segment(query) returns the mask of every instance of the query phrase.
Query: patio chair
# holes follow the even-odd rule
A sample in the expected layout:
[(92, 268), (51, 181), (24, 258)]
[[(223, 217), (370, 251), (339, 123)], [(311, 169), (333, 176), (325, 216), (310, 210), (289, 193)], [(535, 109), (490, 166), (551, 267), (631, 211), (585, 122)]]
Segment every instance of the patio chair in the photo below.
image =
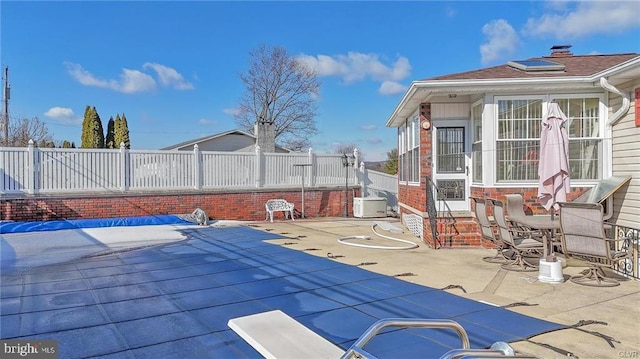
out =
[(527, 215), (524, 211), (524, 202), (522, 194), (508, 194), (505, 195), (507, 207), (508, 218), (512, 218), (523, 217)]
[(481, 232), (481, 239), (490, 242), (497, 251), (496, 255), (492, 257), (484, 257), (483, 260), (489, 263), (504, 263), (513, 258), (510, 258), (511, 253), (506, 247), (503, 241), (499, 239), (494, 232), (492, 224), (488, 217), (486, 201), (484, 199), (476, 197), (469, 197), (474, 201), (475, 213)]
[(603, 267), (611, 268), (620, 261), (632, 258), (632, 253), (622, 249), (629, 248), (629, 238), (614, 239), (607, 237), (605, 230), (605, 223), (603, 219), (603, 209), (600, 203), (568, 203), (560, 202), (560, 225), (562, 235), (561, 239), (566, 256), (579, 258), (588, 262), (589, 269), (576, 276), (572, 276), (570, 280), (575, 283), (590, 286), (608, 287), (620, 285), (616, 279), (606, 276)]
[(517, 219), (528, 216), (524, 210), (524, 200), (522, 194), (508, 194), (505, 195), (508, 218), (511, 226), (518, 227), (523, 231), (531, 231), (531, 236), (537, 240), (543, 241), (543, 233), (540, 231), (536, 231), (519, 223)]
[(493, 206), (494, 212), (494, 218), (497, 225), (500, 238), (514, 253), (514, 259), (509, 262), (502, 265), (503, 269), (514, 271), (533, 271), (538, 270), (538, 261), (544, 249), (544, 243), (534, 238), (535, 233), (529, 230), (525, 230), (519, 227), (513, 226), (508, 222), (505, 212), (505, 206), (503, 202), (489, 199)]

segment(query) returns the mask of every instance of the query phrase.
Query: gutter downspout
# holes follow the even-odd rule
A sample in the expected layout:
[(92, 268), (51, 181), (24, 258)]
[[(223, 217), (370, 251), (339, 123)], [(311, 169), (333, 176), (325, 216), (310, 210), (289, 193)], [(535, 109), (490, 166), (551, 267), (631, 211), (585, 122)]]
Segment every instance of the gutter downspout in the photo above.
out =
[(606, 125), (609, 127), (613, 127), (622, 117), (629, 110), (630, 106), (630, 100), (628, 95), (622, 91), (621, 91), (609, 83), (608, 82), (605, 77), (601, 77), (599, 81), (600, 86), (604, 89), (611, 92), (618, 94), (622, 97), (622, 104), (620, 108), (612, 115), (612, 117)]

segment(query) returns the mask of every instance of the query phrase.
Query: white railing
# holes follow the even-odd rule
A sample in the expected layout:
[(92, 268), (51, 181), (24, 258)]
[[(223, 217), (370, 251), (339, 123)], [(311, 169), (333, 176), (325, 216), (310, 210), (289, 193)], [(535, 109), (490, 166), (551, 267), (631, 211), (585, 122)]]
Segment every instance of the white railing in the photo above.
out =
[[(362, 183), (363, 175), (358, 167), (343, 167), (341, 154), (316, 154), (311, 150), (307, 153), (263, 153), (258, 149), (254, 152), (220, 152), (200, 151), (196, 145), (193, 151), (129, 150), (123, 146), (119, 149), (87, 149), (37, 148), (32, 143), (26, 148), (0, 148), (0, 194), (38, 194), (104, 192), (222, 189), (251, 188), (272, 188), (301, 186), (304, 174), (305, 186), (313, 187), (345, 185), (347, 180), (350, 185)], [(358, 150), (353, 152), (358, 164)]]

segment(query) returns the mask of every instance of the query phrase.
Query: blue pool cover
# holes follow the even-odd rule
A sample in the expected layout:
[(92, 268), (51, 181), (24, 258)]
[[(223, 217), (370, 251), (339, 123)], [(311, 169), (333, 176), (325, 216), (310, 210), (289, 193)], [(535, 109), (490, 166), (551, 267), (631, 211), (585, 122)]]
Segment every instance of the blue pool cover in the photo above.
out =
[(155, 215), (153, 216), (121, 217), (113, 218), (81, 219), (62, 220), (40, 221), (24, 222), (0, 221), (0, 234), (9, 233), (18, 233), (42, 231), (49, 231), (69, 229), (93, 228), (106, 227), (129, 226), (157, 225), (164, 224), (193, 224), (176, 215)]
[[(182, 242), (117, 253), (32, 269), (23, 273), (2, 275), (0, 297), (0, 338), (5, 339), (58, 339), (61, 358), (97, 357), (186, 358), (261, 358), (259, 354), (227, 326), (228, 319), (279, 309), (323, 337), (346, 350), (377, 319), (396, 317), (454, 319), (467, 330), (473, 348), (486, 348), (496, 341), (519, 341), (542, 333), (565, 328), (565, 326), (519, 314), (506, 309), (473, 301), (439, 290), (371, 272), (367, 270), (262, 241), (282, 237), (276, 234), (240, 226), (223, 228), (197, 227), (189, 231), (189, 239)], [(374, 338), (365, 348), (377, 357), (398, 358), (437, 358), (452, 348), (460, 348), (460, 339), (451, 331), (429, 329), (387, 330)]]

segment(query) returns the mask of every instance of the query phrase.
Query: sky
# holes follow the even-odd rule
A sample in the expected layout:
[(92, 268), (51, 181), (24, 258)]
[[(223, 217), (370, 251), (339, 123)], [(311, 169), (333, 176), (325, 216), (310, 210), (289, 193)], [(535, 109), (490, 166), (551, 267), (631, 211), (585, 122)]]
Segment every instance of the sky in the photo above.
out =
[(125, 113), (128, 122), (132, 149), (156, 149), (238, 128), (233, 116), (244, 89), (238, 74), (247, 72), (250, 51), (263, 44), (283, 47), (294, 57), (316, 70), (321, 84), (316, 121), (319, 133), (311, 139), (311, 148), (318, 153), (334, 153), (340, 146), (353, 144), (361, 151), (366, 161), (386, 161), (388, 152), (396, 147), (397, 129), (385, 127), (386, 122), (412, 81), (503, 64), (509, 61), (549, 55), (552, 45), (570, 44), (575, 55), (640, 52), (640, 1), (351, 1), (66, 1), (1, 1), (0, 5), (0, 60), (3, 71), (8, 66), (10, 87), (9, 120), (38, 117), (57, 141), (67, 140), (80, 144), (82, 118), (86, 105), (95, 106), (105, 128), (110, 117)]

